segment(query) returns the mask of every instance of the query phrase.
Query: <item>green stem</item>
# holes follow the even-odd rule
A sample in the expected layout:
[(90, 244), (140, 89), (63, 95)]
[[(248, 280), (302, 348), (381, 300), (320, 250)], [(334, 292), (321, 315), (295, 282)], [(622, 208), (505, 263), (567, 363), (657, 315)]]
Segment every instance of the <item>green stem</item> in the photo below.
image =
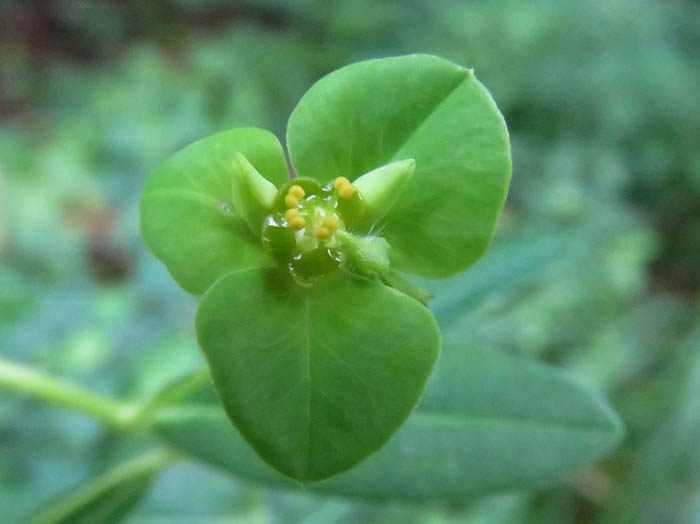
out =
[[(118, 510), (128, 497), (148, 488), (153, 476), (180, 459), (177, 454), (167, 450), (159, 448), (148, 452), (127, 462), (119, 465), (88, 482), (37, 515), (30, 519), (29, 524), (53, 524), (74, 521), (77, 515), (99, 501), (108, 505), (107, 509)], [(118, 489), (127, 490), (120, 494), (115, 493)], [(118, 497), (111, 501), (107, 498), (111, 495)], [(99, 514), (98, 510), (105, 508), (92, 509)], [(90, 516), (95, 517), (95, 513)]]
[(112, 427), (121, 430), (131, 429), (139, 414), (139, 409), (134, 405), (96, 394), (32, 368), (12, 363), (0, 358), (0, 388), (33, 397), (55, 405), (75, 410), (89, 415)]
[(433, 295), (429, 292), (418, 287), (408, 281), (401, 275), (393, 269), (390, 269), (380, 274), (380, 277), (385, 284), (412, 297), (423, 304), (427, 306), (429, 300), (433, 298)]

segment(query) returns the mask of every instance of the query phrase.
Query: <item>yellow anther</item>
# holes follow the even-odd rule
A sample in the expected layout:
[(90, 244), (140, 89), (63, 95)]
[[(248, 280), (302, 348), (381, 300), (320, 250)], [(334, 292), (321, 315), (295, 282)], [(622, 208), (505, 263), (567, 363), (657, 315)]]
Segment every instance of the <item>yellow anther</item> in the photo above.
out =
[(300, 216), (296, 216), (296, 217), (289, 221), (289, 226), (294, 229), (297, 230), (303, 229), (306, 225), (304, 218)]
[(339, 191), (340, 197), (344, 199), (349, 199), (353, 194), (355, 190), (353, 186), (348, 183), (348, 184), (343, 186)]
[(325, 220), (324, 224), (331, 234), (332, 234), (337, 230), (338, 226), (338, 220), (334, 217), (330, 217)]
[(291, 186), (288, 192), (289, 195), (292, 195), (300, 199), (301, 198), (305, 196), (305, 192), (303, 188), (301, 186), (297, 185), (292, 185), (294, 186)]
[(336, 178), (334, 182), (334, 187), (339, 190), (346, 186), (350, 184), (349, 180), (345, 177), (340, 177)]
[(284, 217), (287, 222), (290, 222), (295, 218), (299, 216), (299, 210), (296, 208), (290, 208), (285, 212)]
[(313, 236), (318, 239), (326, 239), (330, 237), (331, 235), (330, 231), (325, 227), (319, 227), (314, 231)]
[(300, 201), (299, 200), (295, 195), (289, 194), (285, 197), (285, 203), (287, 207), (292, 208), (298, 205)]

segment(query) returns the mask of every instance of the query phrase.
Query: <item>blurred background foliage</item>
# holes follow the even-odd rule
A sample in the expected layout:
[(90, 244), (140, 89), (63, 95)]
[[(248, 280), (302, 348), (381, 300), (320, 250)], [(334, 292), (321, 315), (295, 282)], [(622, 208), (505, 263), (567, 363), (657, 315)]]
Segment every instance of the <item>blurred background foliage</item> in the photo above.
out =
[[(606, 393), (625, 421), (627, 436), (619, 450), (601, 464), (548, 489), (421, 507), (353, 501), (262, 488), (188, 460), (168, 469), (133, 498), (125, 522), (270, 522), (341, 523), (364, 522), (569, 523), (700, 523), (700, 227), (700, 5), (691, 0), (525, 1), (393, 0), (181, 0), (177, 1), (1, 0), (0, 5), (0, 355), (36, 366), (100, 392), (124, 398), (141, 398), (203, 362), (192, 337), (195, 300), (180, 291), (155, 259), (147, 254), (139, 237), (137, 202), (146, 174), (176, 149), (210, 132), (243, 125), (265, 127), (283, 137), (286, 119), (299, 97), (319, 76), (360, 58), (429, 51), (473, 68), (494, 95), (511, 129), (514, 161), (513, 183), (496, 240), (487, 256), (461, 278), (434, 286), (440, 293), (433, 307), (451, 322), (443, 337), (539, 358), (568, 368)], [(0, 513), (4, 523), (20, 522), (65, 491), (150, 447), (146, 437), (118, 437), (85, 417), (2, 392), (0, 396)]]

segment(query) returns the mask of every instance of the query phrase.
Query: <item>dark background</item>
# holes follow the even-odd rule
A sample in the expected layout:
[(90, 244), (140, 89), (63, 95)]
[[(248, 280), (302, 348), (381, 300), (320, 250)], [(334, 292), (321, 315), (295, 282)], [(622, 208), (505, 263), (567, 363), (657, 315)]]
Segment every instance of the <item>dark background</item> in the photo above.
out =
[[(150, 1), (0, 0), (0, 356), (39, 367), (108, 395), (140, 398), (203, 362), (192, 337), (195, 300), (180, 291), (155, 259), (146, 253), (139, 236), (137, 202), (146, 175), (179, 147), (212, 132), (241, 125), (264, 126), (283, 138), (287, 116), (306, 89), (322, 75), (358, 59), (427, 51), (472, 68), (493, 94), (508, 122), (512, 137), (514, 169), (510, 194), (493, 248), (478, 266), (514, 267), (515, 274), (464, 314), (464, 336), (481, 345), (526, 354), (563, 366), (606, 393), (626, 423), (627, 439), (611, 458), (549, 489), (497, 496), (448, 506), (405, 507), (289, 493), (261, 488), (189, 461), (165, 472), (127, 518), (126, 522), (241, 522), (610, 523), (700, 523), (700, 321), (697, 304), (700, 287), (700, 5), (690, 0), (625, 1), (503, 0), (488, 2), (445, 0)], [(0, 392), (0, 521), (19, 522), (62, 492), (144, 448), (139, 438), (117, 438), (87, 418)]]

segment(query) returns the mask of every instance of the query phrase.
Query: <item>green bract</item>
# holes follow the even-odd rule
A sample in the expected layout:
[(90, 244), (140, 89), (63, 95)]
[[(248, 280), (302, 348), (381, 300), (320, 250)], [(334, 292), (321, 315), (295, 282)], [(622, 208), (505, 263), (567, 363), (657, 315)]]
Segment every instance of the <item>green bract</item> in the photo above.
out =
[(283, 272), (275, 270), (245, 270), (227, 275), (207, 292), (198, 310), (197, 327), (199, 341), (209, 360), (212, 372), (228, 413), (250, 442), (271, 464), (290, 476), (305, 481), (325, 478), (348, 468), (382, 446), (407, 417), (420, 395), (438, 354), (439, 337), (436, 323), (427, 309), (411, 298), (381, 284), (336, 275), (309, 289), (298, 286)]
[(423, 304), (429, 296), (409, 283), (400, 272), (443, 278), (466, 268), (484, 253), (506, 194), (510, 173), (510, 152), (506, 126), (491, 97), (469, 70), (433, 56), (414, 55), (356, 63), (318, 81), (302, 99), (289, 120), (286, 143), (297, 178), (289, 179), (283, 151), (277, 139), (266, 131), (246, 128), (220, 133), (192, 144), (173, 156), (149, 178), (140, 204), (144, 240), (185, 290), (203, 296), (197, 314), (197, 332), (226, 412), (242, 434), (262, 458), (283, 473), (302, 481), (322, 480), (353, 466), (381, 447), (404, 422), (418, 400), (439, 353), (439, 336), (435, 321)]

